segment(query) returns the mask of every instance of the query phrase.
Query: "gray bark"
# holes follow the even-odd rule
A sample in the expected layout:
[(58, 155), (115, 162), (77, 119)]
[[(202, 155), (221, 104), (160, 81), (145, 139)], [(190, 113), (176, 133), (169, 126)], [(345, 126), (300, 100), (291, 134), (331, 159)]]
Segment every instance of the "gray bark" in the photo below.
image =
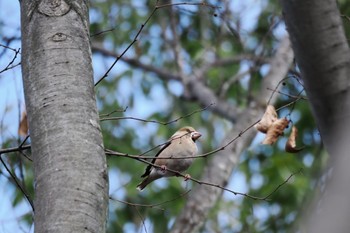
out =
[[(197, 232), (204, 224), (210, 211), (222, 194), (223, 190), (218, 188), (204, 185), (196, 185), (192, 192), (195, 195), (190, 195), (185, 206), (173, 225), (170, 233), (186, 233)], [(253, 138), (256, 132), (253, 130), (249, 130), (240, 138), (224, 150), (215, 154), (206, 167), (200, 180), (220, 185), (225, 187), (233, 171), (235, 169), (241, 154), (247, 147)], [(260, 94), (257, 96), (257, 100), (268, 100), (272, 92), (266, 88), (275, 88), (279, 81), (284, 78), (292, 62), (293, 57), (293, 53), (290, 47), (289, 39), (285, 37), (270, 64), (271, 66), (270, 71), (263, 81)], [(243, 130), (249, 127), (261, 117), (263, 113), (265, 105), (258, 103), (248, 109), (239, 115), (229, 120), (236, 121), (234, 126), (230, 133), (227, 135), (223, 145), (227, 144), (233, 137), (237, 135)]]
[(34, 219), (35, 232), (105, 232), (108, 201), (108, 183), (107, 168), (94, 92), (93, 76), (89, 36), (88, 8), (86, 1), (21, 0), (22, 52), (22, 68), (25, 98), (29, 124), (32, 149), (35, 182)]
[(350, 145), (349, 141), (350, 123), (350, 95), (349, 91), (350, 83), (350, 53), (336, 1), (332, 0), (319, 1), (315, 0), (282, 0), (282, 6), (288, 31), (290, 35), (297, 62), (301, 72), (305, 87), (324, 145), (330, 156), (329, 165), (331, 177), (327, 183), (325, 190), (319, 199), (315, 201), (313, 211), (309, 214), (310, 218), (307, 224), (307, 232), (348, 232), (350, 228), (349, 216), (350, 212), (350, 171), (348, 167), (350, 163)]

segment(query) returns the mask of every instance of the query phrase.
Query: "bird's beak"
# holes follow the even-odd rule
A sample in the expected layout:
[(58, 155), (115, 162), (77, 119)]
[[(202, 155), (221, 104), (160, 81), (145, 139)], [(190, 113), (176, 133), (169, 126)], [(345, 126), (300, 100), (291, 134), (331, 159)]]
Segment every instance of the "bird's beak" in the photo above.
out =
[(192, 140), (196, 141), (196, 140), (202, 136), (199, 132), (196, 131), (192, 133)]

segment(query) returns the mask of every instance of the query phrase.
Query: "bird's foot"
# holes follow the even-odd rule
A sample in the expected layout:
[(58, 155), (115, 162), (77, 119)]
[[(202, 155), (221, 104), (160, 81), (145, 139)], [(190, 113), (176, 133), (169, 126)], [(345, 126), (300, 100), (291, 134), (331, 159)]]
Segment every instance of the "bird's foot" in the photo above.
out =
[(188, 174), (186, 174), (184, 178), (184, 181), (186, 181), (190, 179), (192, 177)]
[(165, 172), (167, 169), (166, 165), (161, 165), (161, 167), (160, 168), (163, 173), (165, 173)]

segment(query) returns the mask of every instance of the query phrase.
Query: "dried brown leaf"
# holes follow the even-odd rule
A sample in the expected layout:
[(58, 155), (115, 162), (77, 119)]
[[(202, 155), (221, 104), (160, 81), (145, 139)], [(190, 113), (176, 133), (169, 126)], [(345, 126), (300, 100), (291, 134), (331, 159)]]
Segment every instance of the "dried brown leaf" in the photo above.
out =
[(288, 126), (289, 122), (289, 120), (285, 118), (281, 118), (273, 122), (273, 124), (268, 128), (266, 136), (262, 143), (262, 144), (266, 144), (271, 145), (275, 143), (278, 140), (279, 136), (283, 135), (283, 133), (284, 129)]
[(298, 135), (298, 131), (296, 127), (294, 126), (293, 125), (291, 133), (286, 143), (285, 147), (285, 151), (291, 153), (296, 153), (304, 149), (304, 147), (298, 148), (296, 148), (296, 139)]
[(27, 114), (25, 110), (22, 114), (22, 117), (20, 122), (18, 131), (19, 135), (23, 136), (27, 136), (28, 132)]
[(264, 114), (259, 123), (256, 124), (255, 127), (257, 130), (263, 133), (267, 133), (267, 132), (272, 125), (278, 118), (276, 111), (273, 105), (268, 105)]

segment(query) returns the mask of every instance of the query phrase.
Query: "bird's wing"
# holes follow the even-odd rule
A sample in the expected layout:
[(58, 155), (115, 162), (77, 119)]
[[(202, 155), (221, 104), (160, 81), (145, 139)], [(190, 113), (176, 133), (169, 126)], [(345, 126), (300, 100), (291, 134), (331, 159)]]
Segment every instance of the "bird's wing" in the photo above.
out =
[[(171, 141), (170, 141), (166, 143), (158, 152), (154, 157), (152, 161), (150, 162), (153, 164), (154, 164), (156, 160), (156, 156), (157, 157), (171, 144)], [(151, 165), (148, 165), (146, 169), (144, 174), (141, 176), (142, 178), (148, 176), (150, 174), (151, 170), (152, 167), (154, 167), (150, 164)]]

